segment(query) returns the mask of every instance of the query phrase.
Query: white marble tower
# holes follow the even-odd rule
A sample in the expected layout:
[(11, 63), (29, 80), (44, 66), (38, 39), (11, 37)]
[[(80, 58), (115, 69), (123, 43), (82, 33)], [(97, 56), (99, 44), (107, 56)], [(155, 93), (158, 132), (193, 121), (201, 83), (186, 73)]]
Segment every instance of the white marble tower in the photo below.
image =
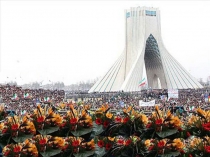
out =
[(148, 87), (155, 89), (160, 88), (159, 83), (161, 84), (161, 88), (170, 89), (202, 88), (202, 85), (181, 66), (177, 61), (166, 49), (163, 43), (161, 36), (160, 15), (160, 11), (156, 8), (140, 7), (135, 8), (130, 8), (129, 10), (125, 10), (125, 23), (126, 27), (125, 32), (126, 37), (125, 40), (125, 48), (123, 52), (119, 58), (108, 71), (88, 92), (102, 92), (121, 91), (119, 90), (128, 91), (141, 91), (141, 86), (140, 88), (139, 83), (143, 78), (143, 70), (144, 64), (146, 69), (147, 81)]

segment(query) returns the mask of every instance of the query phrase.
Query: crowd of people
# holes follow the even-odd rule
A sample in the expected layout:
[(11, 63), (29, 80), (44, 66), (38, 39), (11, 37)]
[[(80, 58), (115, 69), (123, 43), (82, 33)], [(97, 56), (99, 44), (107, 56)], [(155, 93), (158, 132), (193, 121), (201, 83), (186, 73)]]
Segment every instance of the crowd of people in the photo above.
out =
[(13, 85), (12, 86), (8, 84), (6, 85), (0, 85), (0, 103), (3, 103), (6, 110), (9, 111), (15, 111), (17, 115), (18, 114), (23, 114), (20, 112), (30, 112), (36, 107), (37, 103), (58, 103), (64, 100), (65, 96), (65, 91), (61, 90), (54, 90), (34, 89), (23, 89), (22, 87)]
[(81, 103), (75, 103), (74, 102), (75, 106), (82, 103), (86, 104), (90, 104), (92, 110), (96, 109), (105, 103), (109, 105), (112, 110), (118, 111), (128, 106), (133, 106), (135, 109), (145, 113), (150, 112), (154, 109), (154, 106), (143, 106), (139, 105), (139, 101), (147, 102), (155, 100), (155, 104), (159, 105), (160, 109), (165, 110), (171, 109), (174, 112), (179, 111), (180, 115), (185, 112), (189, 113), (194, 111), (198, 107), (205, 109), (209, 107), (210, 103), (210, 99), (206, 101), (205, 97), (206, 95), (210, 96), (210, 89), (187, 89), (179, 90), (179, 94), (178, 98), (169, 98), (167, 89), (158, 89), (154, 90), (152, 89), (144, 90), (137, 92), (127, 92), (119, 91), (121, 92), (98, 93), (89, 93), (85, 92), (79, 93), (69, 93), (62, 90), (55, 90), (33, 89), (24, 89), (21, 87), (15, 85), (11, 86), (7, 84), (8, 85), (0, 85), (0, 103), (4, 103), (4, 106), (7, 111), (15, 111), (16, 114), (21, 114), (33, 111), (37, 104), (46, 104), (55, 105), (62, 102), (67, 102), (72, 101)]
[[(185, 112), (185, 113), (189, 113), (194, 111), (195, 109), (199, 107), (204, 109), (208, 109), (210, 105), (210, 99), (205, 100), (205, 96), (208, 95), (209, 98), (210, 96), (210, 89), (185, 89), (179, 90), (178, 98), (170, 98), (168, 95), (168, 91), (164, 89), (154, 90), (151, 89), (147, 90), (143, 90), (139, 92), (125, 92), (121, 91), (121, 92), (102, 93), (98, 93), (84, 94), (79, 96), (83, 98), (79, 101), (83, 101), (88, 104), (92, 104), (92, 108), (95, 109), (105, 103), (109, 104), (110, 108), (114, 110), (118, 110), (130, 105), (137, 110), (144, 112), (149, 113), (154, 110), (154, 106), (140, 106), (139, 103), (140, 100), (145, 102), (149, 102), (150, 101), (155, 100), (155, 104), (159, 105), (161, 110), (167, 110), (169, 109), (173, 111), (173, 112), (180, 111), (181, 114)], [(72, 95), (71, 99), (78, 99), (78, 95)]]

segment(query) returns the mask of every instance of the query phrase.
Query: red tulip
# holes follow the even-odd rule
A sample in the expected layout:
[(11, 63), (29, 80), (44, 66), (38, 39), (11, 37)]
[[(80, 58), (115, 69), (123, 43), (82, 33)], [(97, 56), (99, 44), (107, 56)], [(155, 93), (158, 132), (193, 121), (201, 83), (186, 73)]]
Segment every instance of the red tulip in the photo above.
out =
[(40, 145), (43, 145), (47, 143), (47, 140), (45, 139), (41, 139), (39, 142)]
[(206, 146), (204, 147), (206, 152), (209, 153), (210, 153), (210, 146)]
[(98, 117), (95, 121), (96, 124), (98, 125), (102, 124), (102, 120), (99, 118)]
[(104, 141), (102, 140), (101, 140), (99, 142), (98, 140), (98, 145), (101, 149), (104, 145)]
[(40, 123), (44, 122), (44, 118), (45, 117), (41, 116), (37, 118), (37, 122)]
[(108, 121), (104, 121), (103, 125), (106, 129), (109, 125), (109, 122)]
[(15, 131), (18, 130), (19, 127), (18, 124), (13, 124), (11, 128), (11, 129)]
[(107, 151), (111, 149), (112, 145), (111, 143), (107, 143), (105, 147), (105, 148)]
[(162, 119), (158, 119), (155, 121), (156, 125), (161, 125), (163, 123)]

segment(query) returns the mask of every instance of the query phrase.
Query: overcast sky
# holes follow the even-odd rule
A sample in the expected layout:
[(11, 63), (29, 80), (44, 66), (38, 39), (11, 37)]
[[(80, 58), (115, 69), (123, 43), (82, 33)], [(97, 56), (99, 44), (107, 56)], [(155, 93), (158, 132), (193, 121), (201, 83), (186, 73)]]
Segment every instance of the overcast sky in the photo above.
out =
[(13, 80), (20, 84), (36, 81), (43, 81), (44, 84), (49, 82), (62, 81), (67, 85), (81, 81), (91, 80), (103, 76), (123, 51), (125, 44), (125, 25), (124, 10), (133, 7), (141, 6), (156, 7), (160, 9), (161, 13), (161, 26), (163, 42), (169, 52), (196, 78), (203, 78), (204, 82), (210, 74), (210, 1), (98, 1), (5, 1), (1, 1), (1, 22), (1, 32), (0, 83), (4, 83)]

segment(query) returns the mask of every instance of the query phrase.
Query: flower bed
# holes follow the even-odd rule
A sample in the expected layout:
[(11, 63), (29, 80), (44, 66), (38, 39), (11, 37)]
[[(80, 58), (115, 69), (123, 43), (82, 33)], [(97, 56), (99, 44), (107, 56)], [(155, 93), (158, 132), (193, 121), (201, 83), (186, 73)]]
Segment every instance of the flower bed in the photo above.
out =
[[(80, 107), (76, 110), (74, 109), (73, 105), (69, 105), (69, 110), (64, 114), (60, 114), (53, 111), (52, 108), (42, 108), (39, 106), (34, 110), (33, 114), (21, 116), (6, 116), (4, 109), (1, 108), (0, 115), (2, 115), (3, 120), (0, 124), (0, 142), (3, 149), (3, 156), (24, 156), (40, 156), (44, 157), (55, 156), (69, 156), (82, 157), (93, 156), (100, 157), (104, 156), (111, 157), (111, 156), (118, 157), (145, 157), (143, 156), (152, 157), (156, 156), (165, 157), (177, 156), (184, 157), (197, 157), (201, 156), (208, 157), (210, 156), (210, 111), (205, 111), (198, 108), (196, 114), (189, 117), (181, 117), (173, 115), (170, 111), (166, 111), (166, 112), (159, 110), (157, 106), (150, 116), (147, 116), (142, 113), (136, 112), (131, 106), (123, 110), (123, 115), (114, 115), (109, 110), (109, 106), (103, 105), (92, 114), (89, 115), (88, 110), (88, 106)], [(61, 108), (68, 104), (60, 104)], [(185, 121), (181, 120), (183, 118), (187, 118)]]

